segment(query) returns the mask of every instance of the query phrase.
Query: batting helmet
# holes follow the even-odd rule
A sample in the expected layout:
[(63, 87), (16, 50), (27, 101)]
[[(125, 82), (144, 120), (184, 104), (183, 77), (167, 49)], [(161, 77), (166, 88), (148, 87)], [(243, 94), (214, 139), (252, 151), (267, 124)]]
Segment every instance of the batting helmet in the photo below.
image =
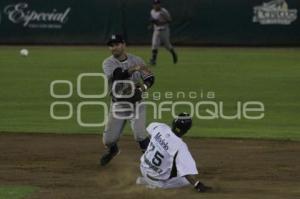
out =
[(192, 124), (192, 119), (188, 113), (182, 112), (184, 113), (180, 113), (173, 121), (172, 124), (172, 131), (177, 135), (180, 137), (183, 135), (191, 128)]

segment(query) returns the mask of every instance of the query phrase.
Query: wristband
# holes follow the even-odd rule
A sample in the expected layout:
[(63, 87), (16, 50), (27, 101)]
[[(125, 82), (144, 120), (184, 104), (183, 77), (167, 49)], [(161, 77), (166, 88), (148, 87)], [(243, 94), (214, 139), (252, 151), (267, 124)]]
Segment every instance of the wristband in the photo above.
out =
[(143, 84), (145, 90), (149, 89), (147, 88), (149, 87), (145, 84)]
[(197, 187), (200, 182), (199, 180), (194, 184), (194, 188), (198, 188)]

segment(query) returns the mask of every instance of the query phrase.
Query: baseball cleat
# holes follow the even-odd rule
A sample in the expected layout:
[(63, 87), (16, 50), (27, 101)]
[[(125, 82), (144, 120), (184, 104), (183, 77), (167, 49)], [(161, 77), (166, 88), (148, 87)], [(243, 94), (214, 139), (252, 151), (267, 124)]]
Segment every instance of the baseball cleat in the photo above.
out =
[(152, 59), (150, 59), (149, 63), (151, 66), (155, 66), (156, 65), (156, 61)]
[(100, 161), (100, 165), (103, 166), (107, 165), (114, 157), (120, 153), (120, 149), (119, 151), (118, 147), (116, 147), (112, 149), (111, 147), (107, 152), (105, 152), (102, 156)]

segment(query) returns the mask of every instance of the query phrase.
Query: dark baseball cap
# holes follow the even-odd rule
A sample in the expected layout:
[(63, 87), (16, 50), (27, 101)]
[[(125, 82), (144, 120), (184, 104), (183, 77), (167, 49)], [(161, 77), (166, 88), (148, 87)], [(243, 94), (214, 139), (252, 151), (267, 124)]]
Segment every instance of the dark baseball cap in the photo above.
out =
[(125, 41), (122, 35), (120, 34), (112, 34), (109, 39), (107, 43), (107, 45), (112, 45), (114, 43), (125, 43)]
[(159, 0), (153, 0), (153, 4), (160, 4), (162, 2)]

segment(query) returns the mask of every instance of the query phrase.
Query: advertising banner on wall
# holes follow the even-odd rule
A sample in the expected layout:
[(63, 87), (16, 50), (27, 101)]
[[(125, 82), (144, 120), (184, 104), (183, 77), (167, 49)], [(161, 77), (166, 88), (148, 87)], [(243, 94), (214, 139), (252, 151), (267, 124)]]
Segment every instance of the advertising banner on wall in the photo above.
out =
[[(152, 31), (148, 29), (152, 1), (146, 0), (91, 0), (87, 1), (79, 0), (0, 0), (0, 44), (104, 44), (111, 33), (122, 33), (129, 44), (150, 44)], [(162, 6), (168, 9), (173, 19), (170, 25), (172, 42), (178, 45), (280, 45), (300, 46), (300, 22), (299, 18), (300, 0), (294, 0), (200, 0), (173, 0), (171, 1), (162, 1)]]
[(67, 23), (69, 15), (70, 15), (71, 11), (71, 7), (67, 7), (63, 9), (58, 9), (55, 7), (50, 7), (46, 10), (37, 10), (33, 8), (30, 7), (29, 3), (25, 2), (17, 2), (19, 3), (9, 4), (4, 6), (3, 11), (3, 15), (13, 24), (19, 25), (23, 27), (24, 28), (39, 28), (43, 29), (45, 28), (54, 29), (58, 29), (62, 28), (65, 23)]
[(261, 24), (262, 25), (276, 24), (283, 25), (289, 25), (296, 20), (297, 20), (298, 16), (298, 11), (297, 9), (289, 8), (288, 3), (284, 0), (272, 0), (274, 1), (265, 2), (260, 5), (254, 7), (254, 13), (253, 22), (257, 22)]

